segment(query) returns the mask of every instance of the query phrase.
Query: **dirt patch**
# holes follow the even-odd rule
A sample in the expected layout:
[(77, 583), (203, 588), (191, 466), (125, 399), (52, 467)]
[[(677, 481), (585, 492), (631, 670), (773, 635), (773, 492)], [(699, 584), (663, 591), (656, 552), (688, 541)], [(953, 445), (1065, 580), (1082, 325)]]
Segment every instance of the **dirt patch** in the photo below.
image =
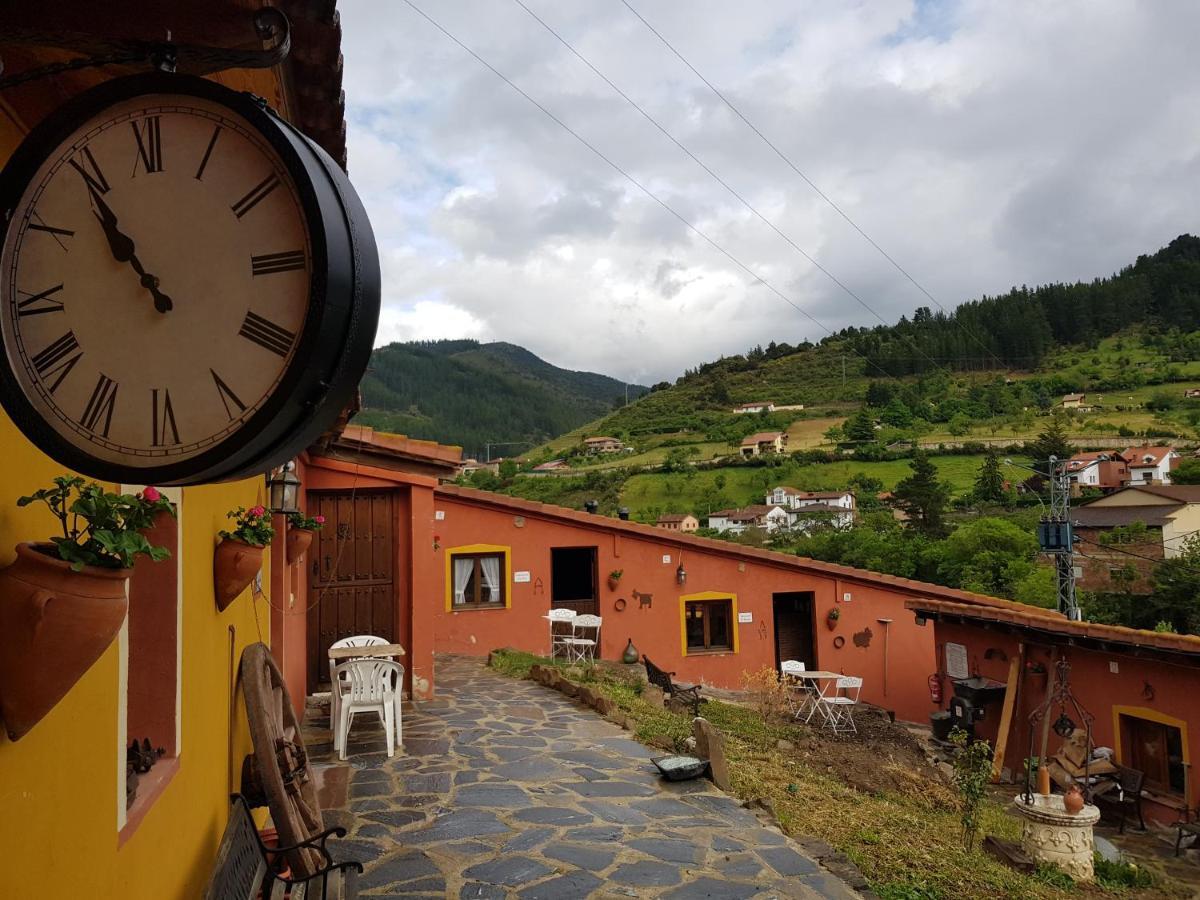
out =
[(854, 719), (859, 733), (836, 735), (825, 729), (801, 729), (792, 752), (801, 763), (836, 776), (859, 791), (874, 794), (889, 792), (904, 794), (944, 795), (949, 802), (948, 784), (941, 771), (928, 761), (924, 748), (908, 730), (890, 721), (886, 715), (863, 709)]

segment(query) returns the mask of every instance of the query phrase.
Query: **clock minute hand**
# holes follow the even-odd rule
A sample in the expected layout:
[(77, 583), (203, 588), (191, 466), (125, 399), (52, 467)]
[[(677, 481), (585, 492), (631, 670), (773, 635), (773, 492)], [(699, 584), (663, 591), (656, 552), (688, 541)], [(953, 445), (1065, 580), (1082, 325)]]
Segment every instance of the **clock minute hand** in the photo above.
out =
[(119, 262), (129, 262), (140, 277), (140, 283), (151, 293), (157, 311), (164, 313), (173, 308), (173, 303), (170, 297), (158, 289), (159, 279), (146, 272), (136, 255), (135, 246), (132, 239), (119, 230), (115, 215), (95, 189), (88, 185), (95, 207), (94, 212), (101, 224), (115, 260)]

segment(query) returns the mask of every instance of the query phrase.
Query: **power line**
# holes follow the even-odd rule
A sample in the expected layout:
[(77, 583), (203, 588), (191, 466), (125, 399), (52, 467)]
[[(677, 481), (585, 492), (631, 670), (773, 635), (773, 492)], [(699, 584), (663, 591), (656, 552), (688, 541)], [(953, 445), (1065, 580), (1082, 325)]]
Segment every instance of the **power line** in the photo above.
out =
[[(1101, 543), (1081, 536), (1077, 536), (1078, 540), (1109, 551), (1114, 551), (1158, 565), (1178, 558), (1157, 558), (1134, 552), (1115, 545)], [(1179, 567), (1192, 574), (1200, 575), (1200, 569), (1180, 563)], [(1097, 557), (1088, 557), (1094, 559)]]
[[(762, 285), (820, 328), (831, 337), (837, 337), (834, 332), (793, 301), (785, 294), (752, 269), (615, 162), (533, 97), (410, 0), (404, 0), (405, 4), (495, 75), (647, 196), (668, 212), (690, 230), (744, 271), (756, 282)], [(900, 381), (897, 377), (888, 372), (872, 360), (851, 347), (849, 351), (882, 373), (885, 377)]]
[[(812, 265), (886, 327), (891, 326), (875, 309), (805, 250), (760, 211), (744, 196), (718, 174), (606, 75), (522, 0), (511, 0), (519, 6), (634, 109), (745, 207)], [(913, 338), (907, 336), (914, 350), (937, 369), (941, 368), (935, 360), (924, 354)]]
[[(698, 78), (797, 175), (823, 200), (834, 210), (899, 272), (944, 313), (951, 315), (949, 311), (894, 258), (888, 253), (872, 238), (832, 199), (826, 194), (774, 143), (752, 122), (705, 76), (626, 0), (620, 1), (665, 46)], [(1004, 369), (1009, 369), (990, 347), (959, 322), (956, 315), (954, 323)]]

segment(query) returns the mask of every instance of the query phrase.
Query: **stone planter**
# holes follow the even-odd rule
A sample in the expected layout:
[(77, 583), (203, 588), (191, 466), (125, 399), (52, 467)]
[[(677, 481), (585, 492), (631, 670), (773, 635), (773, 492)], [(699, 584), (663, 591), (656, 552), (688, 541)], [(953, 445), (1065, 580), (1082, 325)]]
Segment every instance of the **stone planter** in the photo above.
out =
[(310, 546), (315, 536), (315, 531), (308, 529), (289, 527), (285, 538), (286, 560), (289, 565), (298, 561)]
[(217, 546), (214, 556), (214, 588), (216, 603), (219, 610), (224, 611), (241, 592), (251, 584), (262, 565), (263, 547), (250, 545), (235, 539), (225, 539)]
[(131, 570), (87, 566), (75, 573), (68, 562), (40, 551), (53, 545), (24, 543), (16, 546), (17, 559), (0, 573), (0, 710), (10, 740), (17, 741), (50, 711), (109, 647), (123, 623), (128, 607), (127, 583)]
[(1014, 799), (1014, 807), (1022, 820), (1021, 848), (1036, 861), (1056, 865), (1077, 881), (1092, 881), (1094, 874), (1094, 850), (1093, 827), (1100, 817), (1100, 810), (1094, 805), (1085, 805), (1079, 813), (1072, 815), (1065, 810), (1063, 795), (1034, 795), (1032, 804), (1026, 803), (1022, 795)]

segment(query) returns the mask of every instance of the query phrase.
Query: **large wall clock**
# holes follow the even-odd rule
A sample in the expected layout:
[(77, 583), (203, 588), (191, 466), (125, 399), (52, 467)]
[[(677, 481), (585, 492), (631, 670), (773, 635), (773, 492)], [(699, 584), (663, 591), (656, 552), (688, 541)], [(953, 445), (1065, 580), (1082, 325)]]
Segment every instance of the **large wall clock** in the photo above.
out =
[(0, 174), (3, 243), (0, 252), (0, 398), (13, 420), (38, 447), (63, 465), (92, 477), (127, 483), (190, 484), (248, 476), (281, 464), (317, 439), (350, 401), (369, 358), (378, 319), (380, 283), (377, 251), (366, 213), (344, 173), (324, 152), (255, 98), (195, 77), (157, 73), (110, 81), (72, 100), (32, 131)]

